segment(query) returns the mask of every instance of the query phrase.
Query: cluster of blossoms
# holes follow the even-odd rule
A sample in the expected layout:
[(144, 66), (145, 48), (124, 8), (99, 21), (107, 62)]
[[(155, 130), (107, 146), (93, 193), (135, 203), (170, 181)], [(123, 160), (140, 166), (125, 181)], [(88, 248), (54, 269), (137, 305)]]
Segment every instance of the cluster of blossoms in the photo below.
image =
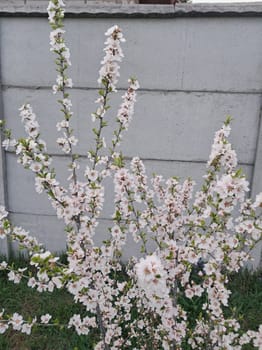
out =
[(156, 255), (152, 255), (145, 258), (141, 258), (140, 262), (136, 266), (136, 272), (139, 286), (145, 290), (146, 294), (149, 298), (155, 295), (159, 298), (164, 298), (169, 294), (164, 292), (168, 291), (167, 290), (166, 281), (166, 272), (162, 266), (160, 259)]
[[(57, 123), (57, 130), (59, 131), (63, 130), (63, 136), (57, 139), (57, 143), (61, 148), (64, 153), (72, 155), (72, 164), (74, 164), (72, 148), (78, 143), (77, 138), (73, 135), (73, 131), (69, 122), (73, 114), (71, 110), (72, 103), (66, 90), (66, 88), (72, 88), (73, 84), (72, 79), (67, 76), (66, 73), (67, 68), (71, 65), (69, 48), (66, 46), (64, 37), (65, 31), (63, 27), (64, 9), (65, 5), (63, 0), (54, 0), (50, 1), (47, 9), (49, 17), (49, 22), (53, 30), (50, 32), (50, 51), (54, 52), (57, 56), (56, 62), (58, 75), (57, 74), (56, 83), (53, 87), (53, 93), (62, 92), (62, 98), (58, 101), (65, 118), (61, 122)], [(75, 172), (73, 169), (73, 176), (75, 176)], [(76, 169), (73, 165), (71, 168)]]
[[(144, 164), (138, 157), (132, 159), (129, 167), (125, 167), (122, 155), (116, 152), (116, 147), (120, 144), (123, 131), (127, 130), (133, 115), (139, 81), (131, 77), (116, 117), (117, 128), (113, 131), (111, 148), (107, 149), (103, 132), (107, 124), (106, 115), (110, 93), (116, 92), (116, 86), (119, 75), (119, 64), (123, 56), (120, 44), (125, 41), (120, 28), (115, 25), (106, 32), (106, 46), (98, 81), (100, 85), (98, 107), (92, 118), (99, 128), (94, 128), (95, 148), (89, 151), (88, 163), (84, 171), (85, 182), (78, 180), (77, 171), (79, 167), (73, 148), (77, 142), (70, 125), (72, 103), (65, 89), (72, 86), (72, 80), (65, 74), (70, 63), (70, 54), (63, 37), (64, 2), (60, 0), (50, 0), (48, 8), (49, 19), (52, 30), (50, 37), (51, 50), (57, 55), (57, 84), (52, 88), (55, 93), (60, 92), (63, 98), (59, 100), (64, 118), (57, 125), (58, 132), (63, 130), (63, 137), (58, 138), (57, 143), (70, 158), (70, 175), (68, 188), (62, 187), (50, 167), (52, 159), (48, 154), (45, 143), (40, 137), (39, 125), (30, 105), (25, 103), (20, 109), (20, 115), (28, 137), (17, 140), (12, 138), (10, 131), (5, 130), (6, 138), (3, 143), (3, 148), (13, 147), (18, 157), (18, 162), (35, 174), (35, 184), (37, 193), (46, 192), (59, 218), (64, 221), (67, 235), (67, 264), (61, 264), (58, 258), (48, 251), (33, 237), (21, 227), (13, 226), (4, 207), (0, 206), (0, 238), (8, 237), (28, 251), (31, 267), (16, 269), (3, 260), (0, 265), (0, 270), (6, 270), (8, 279), (16, 284), (26, 278), (28, 287), (34, 288), (39, 292), (47, 291), (51, 292), (56, 288), (65, 288), (71, 293), (75, 302), (83, 304), (87, 315), (74, 314), (68, 321), (67, 327), (75, 330), (78, 335), (87, 335), (92, 328), (99, 329), (100, 337), (94, 350), (147, 350), (151, 349), (178, 350), (190, 349), (241, 350), (245, 344), (252, 343), (257, 349), (262, 350), (262, 327), (243, 333), (239, 321), (232, 316), (227, 318), (223, 312), (228, 306), (231, 291), (227, 287), (229, 274), (238, 271), (250, 258), (250, 250), (261, 240), (262, 224), (262, 194), (258, 194), (253, 202), (246, 198), (249, 188), (248, 182), (237, 167), (237, 157), (228, 140), (230, 132), (230, 120), (226, 121), (215, 136), (202, 189), (194, 194), (194, 182), (189, 179), (182, 182), (174, 177), (165, 180), (161, 174), (148, 178)], [(26, 321), (20, 314), (7, 315), (4, 310), (0, 314), (0, 334), (10, 328), (30, 335), (32, 327), (58, 325), (49, 314), (38, 316)], [(105, 191), (104, 179), (110, 177), (114, 186), (114, 211), (107, 239), (99, 246), (94, 243), (94, 236), (99, 230), (99, 220), (104, 205)], [(121, 257), (130, 236), (140, 246), (142, 258), (132, 257), (124, 266)], [(195, 320), (191, 321), (190, 312), (182, 301), (186, 299), (188, 303), (197, 301), (200, 306)]]
[(14, 313), (10, 316), (5, 315), (4, 310), (0, 313), (0, 334), (4, 334), (9, 328), (11, 328), (15, 331), (19, 331), (28, 335), (30, 335), (32, 330), (33, 326), (42, 325), (47, 325), (52, 317), (51, 315), (47, 314), (43, 315), (38, 318), (34, 317), (33, 320), (25, 320), (24, 321), (23, 316), (16, 312)]
[(104, 58), (101, 62), (102, 66), (99, 72), (99, 76), (98, 83), (101, 84), (106, 84), (108, 89), (112, 91), (116, 91), (116, 85), (118, 81), (119, 73), (120, 68), (118, 62), (121, 62), (123, 57), (124, 57), (121, 46), (120, 47), (121, 42), (125, 42), (123, 35), (119, 27), (116, 25), (109, 29), (105, 34), (107, 36), (107, 40), (105, 42), (106, 47), (104, 48), (105, 54)]
[(62, 20), (64, 17), (64, 9), (65, 5), (63, 0), (50, 1), (47, 9), (49, 17), (49, 22), (53, 30), (51, 31), (50, 36), (50, 50), (58, 55), (59, 59), (59, 63), (58, 65), (60, 69), (58, 69), (59, 74), (57, 77), (56, 82), (57, 84), (53, 86), (53, 92), (56, 93), (59, 91), (63, 91), (65, 87), (72, 87), (72, 79), (65, 76), (64, 73), (67, 67), (71, 65), (70, 56), (70, 51), (66, 46), (65, 41), (63, 36), (65, 32), (63, 29), (63, 25)]

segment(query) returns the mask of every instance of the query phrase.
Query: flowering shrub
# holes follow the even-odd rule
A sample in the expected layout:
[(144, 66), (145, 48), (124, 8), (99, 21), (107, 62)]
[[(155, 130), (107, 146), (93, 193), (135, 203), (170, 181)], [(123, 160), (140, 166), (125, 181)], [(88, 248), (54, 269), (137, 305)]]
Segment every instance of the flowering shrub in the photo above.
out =
[[(140, 349), (213, 349), (241, 350), (244, 344), (251, 343), (258, 349), (262, 350), (262, 326), (256, 331), (243, 332), (237, 319), (224, 317), (231, 291), (227, 287), (229, 273), (238, 271), (250, 258), (250, 251), (261, 239), (262, 223), (261, 218), (262, 194), (257, 195), (255, 201), (246, 198), (248, 183), (237, 166), (237, 157), (228, 140), (230, 132), (230, 119), (216, 132), (202, 189), (194, 194), (194, 183), (190, 178), (181, 183), (175, 176), (165, 180), (160, 174), (149, 179), (142, 161), (136, 157), (131, 160), (130, 166), (125, 166), (124, 158), (117, 150), (122, 138), (123, 132), (127, 130), (133, 114), (139, 82), (133, 78), (128, 81), (129, 85), (118, 111), (111, 145), (107, 149), (102, 130), (107, 126), (106, 113), (109, 108), (109, 96), (117, 91), (116, 87), (119, 74), (119, 64), (123, 57), (121, 45), (125, 40), (119, 26), (114, 26), (106, 32), (105, 55), (100, 69), (98, 82), (100, 87), (96, 110), (93, 115), (95, 142), (94, 148), (88, 152), (88, 164), (84, 170), (85, 182), (79, 182), (78, 175), (80, 169), (74, 147), (78, 142), (71, 127), (72, 105), (67, 89), (74, 85), (66, 73), (70, 63), (70, 53), (65, 43), (63, 26), (64, 6), (63, 0), (51, 0), (48, 7), (49, 21), (52, 28), (50, 39), (51, 51), (55, 52), (58, 75), (52, 93), (61, 95), (58, 101), (64, 118), (57, 124), (57, 130), (63, 134), (57, 139), (57, 144), (70, 159), (69, 188), (62, 187), (51, 167), (52, 158), (48, 155), (45, 142), (41, 139), (39, 125), (31, 106), (27, 103), (20, 108), (20, 115), (28, 137), (16, 140), (9, 130), (3, 128), (6, 137), (2, 146), (14, 148), (20, 163), (35, 174), (35, 185), (37, 193), (46, 192), (59, 219), (64, 220), (67, 240), (67, 264), (63, 264), (26, 231), (20, 227), (13, 226), (4, 207), (0, 207), (0, 235), (17, 242), (24, 249), (28, 249), (31, 267), (15, 269), (2, 260), (0, 268), (8, 271), (9, 280), (17, 283), (26, 278), (28, 286), (40, 292), (47, 291), (51, 292), (56, 288), (65, 288), (73, 295), (74, 301), (85, 306), (86, 314), (83, 318), (77, 313), (68, 320), (67, 327), (72, 328), (79, 334), (87, 335), (92, 328), (99, 329), (100, 339), (95, 346), (95, 350)], [(99, 246), (95, 246), (94, 239), (104, 201), (104, 179), (111, 176), (114, 182), (115, 206), (112, 225), (109, 229), (108, 239)], [(18, 313), (8, 316), (3, 309), (0, 315), (0, 334), (10, 328), (30, 335), (32, 327), (58, 325), (48, 313), (28, 320)], [(121, 261), (121, 255), (127, 239), (130, 235), (141, 248), (142, 258), (132, 257), (125, 266)], [(181, 302), (182, 298), (200, 301), (201, 307), (195, 320), (190, 323), (188, 311)], [(150, 251), (149, 244), (153, 240), (155, 249)]]

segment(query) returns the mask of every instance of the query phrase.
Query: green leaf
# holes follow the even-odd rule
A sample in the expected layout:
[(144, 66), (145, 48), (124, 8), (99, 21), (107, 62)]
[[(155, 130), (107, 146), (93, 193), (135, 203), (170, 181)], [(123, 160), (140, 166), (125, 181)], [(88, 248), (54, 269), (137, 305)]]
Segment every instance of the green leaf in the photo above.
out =
[(3, 128), (5, 125), (5, 121), (4, 120), (0, 120), (0, 128)]
[(95, 135), (98, 136), (99, 136), (99, 131), (95, 128), (92, 129), (92, 130)]
[(226, 118), (225, 122), (224, 123), (226, 126), (230, 124), (233, 119), (232, 117), (228, 115)]

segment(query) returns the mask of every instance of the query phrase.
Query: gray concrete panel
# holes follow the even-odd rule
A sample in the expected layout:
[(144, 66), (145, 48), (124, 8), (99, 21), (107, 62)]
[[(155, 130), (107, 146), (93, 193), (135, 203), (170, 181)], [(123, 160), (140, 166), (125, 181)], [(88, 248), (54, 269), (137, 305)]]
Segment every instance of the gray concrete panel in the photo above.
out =
[[(21, 227), (29, 232), (31, 236), (36, 237), (39, 243), (41, 243), (49, 250), (56, 252), (63, 252), (66, 247), (66, 238), (62, 221), (60, 221), (54, 216), (48, 216), (27, 214), (11, 213), (10, 217), (14, 225)], [(14, 243), (13, 246), (17, 246)]]
[[(6, 186), (6, 178), (5, 157), (5, 153), (2, 147), (1, 147), (4, 136), (3, 137), (2, 132), (0, 129), (0, 205), (6, 206), (7, 205)], [(0, 89), (0, 110), (1, 114), (3, 113), (2, 102), (2, 92)]]
[[(66, 234), (63, 230), (63, 226), (60, 221), (59, 223), (55, 216), (38, 216), (27, 214), (12, 214), (11, 217), (13, 222), (27, 230), (32, 235), (37, 238), (39, 243), (42, 243), (45, 248), (55, 253), (60, 254), (64, 252), (66, 247)], [(114, 225), (113, 220), (104, 220), (100, 220), (95, 232), (94, 239), (95, 244), (99, 246), (103, 243), (104, 240), (109, 239), (110, 234), (108, 229)], [(127, 243), (124, 248), (122, 257), (123, 261), (127, 261), (132, 255), (137, 257), (141, 256), (140, 249), (140, 244), (135, 243), (131, 235), (127, 233)], [(146, 247), (150, 250), (148, 251), (153, 251), (154, 244), (150, 239)], [(13, 242), (13, 248), (17, 250), (17, 244)], [(39, 231), (39, 227), (41, 227), (41, 231)]]
[[(255, 158), (254, 167), (254, 169), (252, 181), (252, 197), (254, 198), (258, 193), (262, 191), (262, 119), (261, 121), (262, 115), (262, 103), (261, 105), (260, 117), (259, 119), (258, 134), (257, 141)], [(261, 101), (262, 102), (262, 98)]]
[[(100, 61), (103, 56), (102, 50), (105, 30), (110, 26), (117, 23), (122, 27), (127, 40), (124, 49), (126, 57), (119, 86), (125, 86), (127, 78), (131, 75), (136, 75), (139, 79), (143, 88), (171, 90), (172, 89), (224, 91), (262, 91), (262, 68), (261, 64), (262, 48), (260, 44), (260, 39), (262, 32), (262, 24), (259, 18), (199, 18), (151, 19), (141, 20), (136, 18), (132, 19), (97, 19), (93, 18), (85, 19), (67, 19), (66, 24), (68, 43), (71, 50), (73, 66), (70, 74), (77, 86), (96, 87)], [(34, 85), (52, 85), (54, 78), (53, 57), (49, 51), (48, 43), (49, 29), (46, 19), (42, 18), (2, 18), (2, 38), (5, 49), (2, 54), (3, 72), (3, 84)]]
[(182, 86), (186, 89), (215, 89), (222, 90), (226, 89), (231, 90), (261, 90), (262, 85), (260, 77), (262, 72), (261, 60), (262, 52), (261, 41), (259, 37), (262, 33), (262, 27), (260, 19), (248, 18), (221, 18), (216, 20), (207, 18), (196, 19), (185, 28), (186, 33), (184, 57), (183, 78)]
[[(231, 114), (234, 118), (231, 140), (249, 180), (253, 179), (252, 196), (261, 190), (261, 149), (260, 114), (262, 86), (261, 5), (178, 5), (175, 9), (168, 6), (115, 6), (83, 4), (81, 0), (69, 1), (69, 15), (66, 21), (67, 38), (73, 64), (69, 74), (78, 88), (72, 91), (75, 116), (72, 125), (80, 142), (76, 152), (85, 155), (93, 139), (90, 129), (90, 114), (95, 108), (93, 102), (97, 96), (96, 92), (98, 72), (103, 53), (104, 31), (116, 22), (122, 27), (127, 41), (123, 46), (125, 56), (119, 86), (124, 88), (129, 75), (136, 75), (142, 88), (139, 93), (135, 116), (123, 144), (124, 154), (130, 157), (137, 155), (145, 159), (149, 174), (156, 172), (166, 176), (177, 175), (182, 177), (191, 176), (199, 182), (204, 172), (214, 133), (221, 125), (227, 114)], [(56, 74), (53, 63), (54, 57), (49, 51), (49, 29), (44, 1), (28, 0), (26, 5), (21, 1), (4, 1), (0, 2), (1, 30), (1, 68), (3, 88), (3, 114), (16, 137), (24, 134), (20, 123), (17, 109), (23, 102), (31, 102), (42, 126), (43, 138), (47, 141), (50, 153), (55, 154), (54, 165), (58, 167), (58, 178), (66, 184), (68, 159), (58, 154), (55, 141), (58, 135), (54, 125), (61, 119), (52, 93), (46, 89), (54, 83)], [(1, 164), (0, 205), (3, 200), (4, 190), (7, 186), (9, 205), (15, 223), (25, 226), (51, 249), (57, 251), (66, 248), (62, 223), (57, 221), (48, 199), (35, 193), (33, 175), (18, 165), (14, 155), (8, 152), (6, 177)], [(102, 215), (98, 238), (104, 237), (112, 212), (112, 182), (107, 181), (107, 202)], [(112, 100), (112, 109), (107, 116), (110, 122), (106, 136), (108, 141), (113, 128), (111, 121), (115, 118), (115, 108), (121, 101), (118, 97)], [(254, 250), (255, 264), (259, 265), (261, 248)], [(137, 252), (137, 248), (130, 243), (130, 251)], [(80, 162), (83, 169), (86, 159), (81, 158)]]
[[(138, 155), (145, 159), (161, 159), (195, 161), (207, 161), (213, 139), (214, 132), (220, 128), (227, 115), (231, 115), (234, 119), (232, 126), (232, 134), (230, 140), (236, 149), (240, 163), (253, 164), (255, 155), (256, 143), (258, 132), (260, 104), (260, 95), (256, 94), (189, 93), (179, 92), (139, 91), (133, 120), (127, 133), (125, 133), (122, 148), (125, 155), (131, 157)], [(31, 103), (40, 123), (43, 137), (47, 142), (48, 150), (51, 154), (61, 153), (56, 144), (56, 138), (62, 135), (56, 131), (55, 124), (63, 118), (55, 98), (49, 90), (45, 90), (9, 88), (4, 91), (4, 115), (7, 120), (8, 127), (14, 130), (14, 137), (20, 137), (25, 134), (19, 116), (18, 107), (27, 102)], [(72, 125), (79, 140), (79, 146), (75, 149), (78, 154), (86, 155), (93, 143), (94, 137), (91, 130), (95, 125), (91, 120), (90, 114), (97, 108), (93, 101), (97, 98), (97, 91), (73, 90), (71, 94), (73, 103), (74, 116), (72, 120)], [(106, 142), (109, 146), (114, 125), (115, 117), (123, 91), (119, 91), (118, 96), (113, 97), (110, 102), (112, 107), (109, 111), (107, 119), (109, 123), (109, 127), (105, 129)]]
[[(252, 190), (251, 194), (254, 199), (258, 193), (262, 192), (262, 124), (261, 120), (262, 116), (262, 105), (261, 103), (260, 119), (260, 123), (258, 129), (258, 135), (257, 142), (255, 159), (253, 175), (252, 180)], [(252, 256), (254, 257), (253, 267), (256, 268), (261, 268), (262, 266), (262, 242), (260, 242), (254, 249), (252, 252)]]
[[(127, 261), (131, 256), (140, 257), (145, 254), (141, 254), (141, 244), (139, 243), (135, 243), (133, 239), (132, 235), (127, 232), (126, 240), (126, 244), (123, 248), (122, 255), (122, 261)], [(103, 240), (107, 239), (110, 237), (108, 229), (114, 225), (113, 221), (109, 220), (100, 220), (94, 238), (94, 242), (99, 246), (102, 244)], [(148, 240), (147, 245), (148, 253), (153, 252), (155, 249), (155, 244), (152, 240), (148, 234)]]
[(47, 19), (19, 18), (1, 18), (2, 34), (2, 42), (5, 49), (1, 54), (2, 66), (2, 81), (3, 83), (7, 82), (13, 84), (45, 84), (48, 80), (52, 85), (56, 75), (53, 61), (53, 57), (49, 51), (49, 28)]
[[(6, 167), (5, 157), (5, 153), (2, 147), (1, 147), (3, 139), (2, 131), (0, 128), (0, 205), (3, 206), (7, 209), (8, 209), (7, 188)], [(0, 253), (8, 258), (9, 256), (9, 248), (10, 248), (8, 240), (5, 238), (0, 240)], [(0, 119), (4, 121), (3, 110), (3, 101), (2, 86), (0, 86)], [(2, 79), (1, 68), (1, 60), (0, 62), (0, 84)], [(1, 43), (0, 41), (0, 43), (0, 51), (1, 53), (3, 49)], [(0, 27), (0, 33), (1, 31), (1, 25)]]
[(124, 142), (123, 147), (124, 153), (130, 155), (132, 150), (133, 155), (137, 154), (143, 158), (165, 159), (195, 161), (197, 160), (206, 161), (209, 156), (213, 140), (214, 134), (222, 125), (227, 115), (231, 115), (234, 119), (232, 126), (232, 133), (230, 140), (237, 152), (238, 156), (240, 162), (252, 164), (254, 160), (254, 154), (259, 120), (258, 116), (259, 112), (259, 96), (243, 95), (193, 93), (189, 94), (181, 93), (173, 94), (151, 93), (149, 94), (141, 92), (138, 99), (137, 111), (128, 133), (126, 143)]
[[(16, 161), (14, 154), (8, 154), (7, 160), (8, 180), (8, 186), (9, 206), (11, 211), (15, 213), (22, 213), (38, 215), (54, 215), (55, 213), (45, 193), (40, 194), (36, 193), (34, 186), (34, 174), (28, 170), (24, 170)], [(202, 177), (205, 173), (206, 166), (205, 163), (180, 162), (174, 161), (159, 161), (145, 160), (145, 164), (147, 169), (147, 174), (150, 179), (153, 173), (160, 174), (167, 178), (173, 176), (177, 176), (183, 179), (190, 177), (197, 183), (196, 189), (201, 187)], [(112, 178), (105, 181), (105, 203), (103, 212), (101, 216), (103, 218), (111, 218), (114, 210), (114, 188)], [(69, 174), (67, 167), (68, 162), (65, 158), (59, 157), (54, 157), (54, 165), (57, 169), (57, 178), (63, 186), (67, 186), (67, 178)], [(240, 165), (247, 177), (249, 181), (251, 180), (252, 166)], [(87, 160), (81, 159), (80, 162), (79, 180), (83, 180), (83, 174)]]

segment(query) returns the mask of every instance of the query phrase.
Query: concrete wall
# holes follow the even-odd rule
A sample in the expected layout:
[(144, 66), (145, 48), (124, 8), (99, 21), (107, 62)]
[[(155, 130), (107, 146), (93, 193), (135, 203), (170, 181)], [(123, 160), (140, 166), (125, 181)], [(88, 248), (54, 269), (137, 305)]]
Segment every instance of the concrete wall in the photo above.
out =
[[(260, 126), (262, 95), (262, 20), (262, 5), (194, 5), (158, 6), (135, 5), (131, 6), (95, 4), (88, 1), (68, 0), (68, 15), (66, 20), (67, 42), (70, 47), (73, 65), (70, 71), (74, 84), (72, 95), (75, 117), (73, 126), (80, 141), (77, 152), (82, 156), (80, 162), (84, 165), (86, 153), (93, 137), (90, 131), (90, 114), (95, 108), (94, 101), (97, 95), (97, 82), (100, 59), (103, 55), (104, 32), (110, 26), (116, 23), (122, 27), (127, 42), (124, 46), (125, 57), (119, 84), (119, 96), (112, 101), (112, 110), (109, 114), (113, 120), (115, 109), (125, 88), (128, 77), (134, 75), (139, 79), (141, 87), (138, 97), (134, 119), (122, 147), (127, 158), (138, 155), (145, 161), (149, 175), (154, 172), (170, 176), (193, 177), (199, 184), (204, 173), (214, 133), (229, 114), (234, 120), (231, 140), (237, 152), (240, 165), (250, 181), (253, 194), (262, 191), (262, 133)], [(68, 159), (57, 150), (55, 124), (61, 119), (55, 99), (51, 91), (55, 76), (54, 57), (49, 51), (49, 29), (45, 9), (48, 1), (2, 1), (0, 3), (1, 89), (1, 113), (16, 137), (24, 134), (17, 110), (24, 101), (31, 103), (38, 117), (42, 130), (42, 136), (47, 142), (49, 151), (58, 167), (58, 177), (66, 183)], [(0, 203), (7, 206), (14, 222), (28, 229), (52, 250), (61, 251), (66, 246), (62, 223), (57, 221), (47, 197), (35, 193), (33, 176), (18, 165), (13, 152), (1, 152), (0, 157)], [(100, 225), (101, 232), (106, 232), (112, 212), (109, 194), (109, 201), (104, 210)], [(260, 258), (260, 248), (255, 253), (257, 265)], [(7, 246), (3, 244), (2, 250), (6, 252)]]

